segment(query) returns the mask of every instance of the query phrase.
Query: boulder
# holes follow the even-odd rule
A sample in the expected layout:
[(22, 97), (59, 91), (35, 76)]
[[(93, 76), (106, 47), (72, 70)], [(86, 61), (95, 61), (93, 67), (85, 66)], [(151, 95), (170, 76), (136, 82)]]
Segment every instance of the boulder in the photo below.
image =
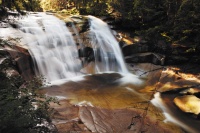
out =
[(177, 107), (184, 112), (188, 113), (192, 113), (196, 115), (198, 115), (200, 112), (200, 99), (193, 95), (185, 95), (183, 96), (179, 96), (174, 99), (174, 102)]
[(141, 44), (134, 44), (130, 45), (127, 45), (122, 48), (123, 55), (126, 57), (127, 56), (129, 56), (133, 54), (140, 53), (148, 52), (149, 51), (149, 47), (148, 46), (144, 44), (145, 45)]
[(20, 46), (14, 45), (16, 46), (11, 47), (13, 48), (7, 46), (6, 49), (9, 53), (13, 60), (15, 61), (18, 71), (22, 77), (26, 80), (31, 80), (34, 75), (34, 67), (33, 69), (34, 64), (30, 55), (27, 49)]
[(164, 65), (165, 63), (165, 56), (158, 54), (149, 52), (147, 53), (142, 53), (134, 54), (130, 56), (125, 57), (125, 61), (128, 63), (152, 63), (156, 65)]
[(172, 129), (164, 127), (163, 127), (158, 123), (154, 121), (152, 121), (148, 118), (143, 118), (139, 113), (139, 112), (127, 109), (116, 109), (114, 110), (110, 109), (106, 109), (94, 107), (86, 106), (81, 106), (83, 107), (79, 107), (79, 116), (81, 120), (91, 132), (112, 133), (123, 133), (121, 132), (128, 133), (138, 133), (142, 132), (149, 133), (155, 132), (153, 133), (168, 132), (168, 133), (172, 132)]

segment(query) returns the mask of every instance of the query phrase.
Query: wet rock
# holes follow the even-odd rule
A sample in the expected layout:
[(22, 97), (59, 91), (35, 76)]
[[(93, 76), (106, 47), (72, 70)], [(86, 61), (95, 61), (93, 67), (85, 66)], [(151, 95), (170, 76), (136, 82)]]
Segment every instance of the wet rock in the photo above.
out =
[(175, 98), (174, 101), (175, 105), (181, 110), (184, 112), (188, 113), (192, 113), (196, 115), (198, 115), (200, 112), (200, 99), (193, 95), (187, 95), (183, 96), (180, 96)]
[(83, 57), (85, 57), (87, 62), (90, 63), (88, 62), (94, 61), (95, 57), (94, 56), (94, 52), (92, 48), (90, 47), (85, 47), (80, 49), (79, 48), (78, 53), (80, 58)]
[(148, 52), (149, 48), (148, 50), (149, 47), (147, 45), (135, 44), (131, 44), (133, 45), (128, 45), (123, 47), (122, 50), (124, 56), (126, 56), (124, 57), (129, 56), (136, 53), (141, 53)]
[(84, 126), (84, 125), (80, 120), (78, 117), (79, 108), (78, 107), (73, 105), (69, 103), (69, 100), (65, 100), (65, 99), (59, 101), (59, 104), (53, 103), (52, 102), (50, 106), (51, 106), (55, 111), (53, 115), (53, 122), (56, 126), (59, 133), (72, 132), (82, 132), (88, 129)]
[(79, 33), (83, 33), (88, 31), (90, 26), (90, 22), (89, 22), (88, 18), (80, 15), (81, 16), (77, 15), (79, 16), (72, 16), (71, 19), (72, 19), (74, 24), (78, 26), (80, 29)]
[(122, 48), (126, 46), (128, 46), (125, 41), (119, 41), (119, 45), (121, 49)]
[(87, 128), (91, 130), (91, 132), (99, 132), (112, 133), (119, 132), (133, 133), (137, 133), (141, 132), (150, 133), (155, 132), (153, 133), (168, 132), (168, 133), (172, 132), (171, 129), (167, 129), (163, 128), (157, 123), (152, 121), (147, 118), (142, 118), (138, 112), (126, 109), (118, 109), (114, 110), (110, 109), (105, 109), (94, 107), (84, 106), (79, 108), (79, 114), (80, 118), (87, 127)]
[(12, 58), (15, 62), (18, 69), (18, 71), (23, 78), (24, 76), (24, 79), (28, 80), (32, 79), (32, 78), (34, 75), (34, 70), (33, 65), (34, 67), (32, 59), (27, 49), (24, 48), (16, 45), (11, 48), (10, 47), (6, 47), (6, 49), (9, 53)]
[(126, 57), (125, 56), (125, 61), (128, 63), (152, 63), (158, 65), (164, 65), (165, 63), (165, 56), (158, 54), (154, 53), (150, 53), (150, 52), (148, 53), (140, 53), (136, 54)]
[(0, 21), (0, 28), (8, 28), (10, 25), (7, 23)]
[(68, 122), (64, 123), (61, 123), (56, 125), (58, 132), (59, 133), (90, 133), (87, 129), (83, 124), (79, 124), (78, 122)]
[(200, 93), (200, 89), (196, 88), (190, 88), (185, 90), (184, 90), (179, 93), (182, 94), (188, 94), (192, 95)]
[(18, 28), (19, 27), (18, 24), (13, 22), (14, 23), (10, 23), (10, 25), (14, 28)]
[(9, 54), (5, 49), (0, 47), (0, 57), (5, 57), (9, 55)]
[(78, 32), (81, 33), (88, 31), (90, 27), (90, 22), (89, 21), (85, 21), (81, 28), (83, 28)]
[(15, 62), (13, 62), (13, 61), (10, 57), (9, 53), (4, 49), (0, 49), (0, 65), (1, 65), (7, 68), (4, 70), (7, 70), (11, 68), (14, 68)]
[(16, 11), (12, 11), (11, 10), (7, 11), (8, 15), (10, 15), (15, 17), (19, 17), (20, 15), (20, 13)]

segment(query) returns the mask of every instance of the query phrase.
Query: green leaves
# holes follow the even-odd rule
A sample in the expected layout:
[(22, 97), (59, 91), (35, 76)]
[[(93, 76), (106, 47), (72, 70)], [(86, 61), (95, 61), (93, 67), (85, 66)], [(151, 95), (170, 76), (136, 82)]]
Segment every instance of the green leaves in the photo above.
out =
[(5, 65), (0, 64), (0, 126), (0, 132), (4, 133), (14, 133), (12, 132), (19, 133), (41, 132), (50, 132), (50, 129), (49, 129), (41, 124), (45, 122), (50, 123), (51, 121), (50, 117), (54, 110), (49, 107), (50, 102), (56, 102), (56, 99), (37, 93), (37, 92), (40, 88), (46, 84), (43, 78), (41, 77), (36, 77), (34, 78), (30, 81), (26, 81), (26, 82), (20, 77), (19, 76), (15, 77), (7, 77), (5, 70), (10, 67), (11, 64), (7, 63), (9, 64), (3, 64)]

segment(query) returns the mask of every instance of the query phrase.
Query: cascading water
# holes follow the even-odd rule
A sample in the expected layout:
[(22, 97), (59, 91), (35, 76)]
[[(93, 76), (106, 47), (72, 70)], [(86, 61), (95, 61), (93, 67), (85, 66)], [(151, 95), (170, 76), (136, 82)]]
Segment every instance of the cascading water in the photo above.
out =
[[(76, 43), (82, 44), (82, 40), (78, 36), (78, 32), (76, 29), (75, 25), (72, 25), (71, 29), (76, 36), (76, 40), (73, 36), (71, 32), (67, 27), (65, 23), (52, 15), (48, 15), (44, 13), (39, 13), (35, 14), (30, 14), (25, 18), (19, 21), (19, 29), (25, 33), (23, 37), (23, 41), (28, 45), (30, 53), (35, 61), (36, 71), (39, 75), (43, 75), (48, 81), (52, 81), (61, 79), (65, 79), (74, 77), (78, 75), (81, 75), (80, 70), (82, 67), (81, 61), (78, 57), (78, 51)], [(97, 18), (92, 16), (88, 16), (90, 24), (90, 31), (88, 35), (94, 52), (95, 60), (95, 69), (96, 73), (112, 71), (119, 72), (127, 73), (128, 71), (126, 67), (117, 41), (106, 23), (101, 20)]]
[[(153, 75), (152, 80), (145, 80), (145, 84), (143, 84), (143, 81), (135, 75), (127, 74), (106, 74), (91, 75), (85, 77), (81, 76), (75, 79), (70, 78), (80, 75), (80, 70), (82, 69), (82, 65), (78, 55), (78, 51), (76, 43), (82, 44), (84, 41), (78, 35), (79, 32), (76, 28), (77, 25), (73, 25), (70, 30), (67, 28), (65, 23), (52, 15), (48, 15), (44, 13), (29, 14), (27, 17), (19, 21), (19, 29), (24, 32), (19, 32), (19, 30), (10, 27), (8, 28), (0, 29), (0, 37), (2, 36), (7, 37), (11, 35), (13, 37), (22, 37), (21, 41), (27, 45), (35, 61), (35, 65), (39, 75), (43, 75), (49, 81), (59, 80), (55, 86), (52, 86), (46, 89), (47, 94), (58, 97), (61, 99), (71, 99), (69, 100), (64, 100), (68, 106), (70, 100), (70, 104), (93, 106), (99, 107), (102, 109), (107, 107), (112, 109), (105, 112), (110, 112), (116, 108), (124, 108), (125, 106), (125, 112), (121, 112), (128, 115), (127, 119), (131, 117), (127, 108), (138, 106), (145, 101), (149, 101), (152, 96), (152, 87), (154, 87), (154, 81), (157, 77), (154, 78), (158, 73), (149, 74), (148, 78)], [(88, 16), (90, 24), (90, 30), (87, 31), (90, 42), (94, 51), (95, 61), (95, 68), (96, 72), (104, 72), (113, 71), (117, 72), (128, 73), (128, 71), (125, 64), (117, 41), (106, 23), (99, 19), (92, 16)], [(170, 110), (177, 110), (177, 107), (169, 106), (164, 105), (164, 100), (169, 101), (174, 98), (170, 95), (168, 100), (168, 93), (164, 98), (159, 95), (161, 93), (156, 93), (154, 99), (150, 101), (157, 107), (162, 109), (168, 121), (174, 122), (189, 132), (193, 132), (195, 133), (199, 131), (199, 121), (190, 117), (188, 114), (183, 117), (183, 112), (178, 116), (179, 110), (174, 113)], [(163, 117), (160, 112), (155, 110), (153, 117), (157, 119), (156, 123), (152, 123), (158, 127), (157, 122), (161, 122)], [(58, 79), (70, 79), (70, 82), (63, 84), (63, 80)], [(142, 70), (142, 72), (147, 70), (145, 65), (145, 69), (138, 69), (138, 74)], [(98, 127), (104, 128), (104, 123)], [(120, 127), (127, 131), (127, 126), (125, 127)], [(181, 82), (177, 82), (178, 84), (183, 82), (185, 80), (181, 79)], [(146, 89), (142, 85), (149, 85)], [(154, 111), (149, 111), (150, 116)], [(62, 111), (66, 109), (65, 105), (62, 110)], [(94, 115), (93, 117), (102, 120)], [(75, 34), (72, 36), (71, 30)], [(143, 73), (144, 77), (148, 73)], [(163, 79), (159, 77), (159, 82)], [(191, 84), (195, 83), (192, 79)], [(84, 116), (84, 113), (79, 113), (83, 116)], [(85, 117), (89, 123), (88, 117)], [(144, 92), (148, 91), (143, 94), (139, 92)], [(164, 86), (165, 82), (161, 82)], [(145, 107), (145, 103), (141, 107)], [(130, 119), (130, 123), (134, 119)], [(133, 125), (130, 129), (134, 129)], [(181, 93), (176, 95), (182, 95)], [(172, 116), (176, 116), (173, 119)], [(136, 122), (137, 125), (140, 122)], [(165, 127), (169, 129), (169, 126)], [(173, 127), (174, 130), (177, 127)], [(94, 121), (93, 118), (91, 123)], [(171, 100), (173, 105), (173, 100)], [(79, 85), (79, 81), (81, 80)], [(109, 127), (109, 125), (105, 127)], [(188, 87), (188, 80), (187, 85)]]
[(88, 16), (88, 17), (90, 20), (90, 34), (89, 38), (91, 39), (91, 43), (94, 51), (95, 61), (95, 68), (96, 72), (101, 72), (114, 71), (119, 72), (128, 73), (128, 71), (125, 65), (122, 54), (120, 50), (119, 45), (116, 39), (112, 33), (110, 29), (107, 24), (100, 19), (93, 16)]
[(20, 25), (20, 29), (24, 32), (28, 34), (22, 38), (25, 38), (25, 41), (29, 47), (30, 52), (35, 60), (36, 64), (39, 74), (44, 76), (47, 80), (47, 81), (51, 81), (61, 79), (73, 77), (79, 75), (80, 75), (81, 64), (78, 58), (77, 48), (72, 35), (65, 25), (65, 23), (52, 15), (47, 15), (44, 13), (40, 13), (38, 14), (31, 14), (26, 18), (19, 21)]

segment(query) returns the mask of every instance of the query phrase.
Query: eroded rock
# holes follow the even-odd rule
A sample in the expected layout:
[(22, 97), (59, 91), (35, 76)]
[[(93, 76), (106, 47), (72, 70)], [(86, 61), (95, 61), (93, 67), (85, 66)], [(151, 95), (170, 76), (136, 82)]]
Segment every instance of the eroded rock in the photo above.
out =
[(174, 102), (178, 108), (182, 110), (183, 112), (196, 114), (197, 116), (200, 112), (200, 99), (193, 95), (186, 95), (184, 96), (180, 96), (175, 98), (174, 101)]
[(137, 44), (133, 44), (131, 45), (127, 45), (123, 47), (122, 51), (124, 55), (125, 56), (129, 56), (133, 54), (140, 53), (148, 52), (149, 48), (147, 45)]
[(130, 56), (125, 57), (125, 61), (128, 63), (152, 63), (158, 65), (164, 65), (165, 63), (165, 56), (159, 54), (148, 52), (146, 53), (142, 53), (134, 54)]
[(167, 132), (169, 133), (173, 131), (170, 129), (163, 128), (161, 125), (156, 122), (154, 122), (147, 118), (143, 118), (140, 114), (141, 113), (132, 110), (124, 109), (114, 109), (116, 110), (99, 108), (95, 107), (84, 106), (79, 108), (79, 114), (80, 118), (82, 121), (87, 127), (89, 129), (93, 132), (97, 132), (114, 133), (119, 133), (123, 132), (128, 133), (138, 133), (142, 132), (149, 133), (155, 132), (153, 133)]
[(34, 67), (32, 60), (32, 59), (27, 49), (24, 48), (19, 46), (14, 46), (11, 48), (12, 47), (7, 47), (5, 48), (9, 53), (12, 58), (15, 62), (19, 73), (21, 73), (19, 74), (25, 78), (23, 79), (29, 80), (34, 76), (33, 65)]
[(182, 94), (188, 94), (192, 95), (195, 94), (199, 94), (200, 92), (200, 90), (197, 88), (191, 88), (187, 89), (183, 91), (179, 92)]

